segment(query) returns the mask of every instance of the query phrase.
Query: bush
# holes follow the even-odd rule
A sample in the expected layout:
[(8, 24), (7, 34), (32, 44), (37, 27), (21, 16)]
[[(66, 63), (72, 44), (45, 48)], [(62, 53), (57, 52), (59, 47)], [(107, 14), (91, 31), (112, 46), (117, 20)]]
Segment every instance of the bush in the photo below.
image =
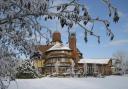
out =
[(39, 77), (39, 75), (36, 70), (34, 66), (32, 65), (30, 61), (24, 61), (17, 69), (16, 78), (25, 79), (35, 78)]

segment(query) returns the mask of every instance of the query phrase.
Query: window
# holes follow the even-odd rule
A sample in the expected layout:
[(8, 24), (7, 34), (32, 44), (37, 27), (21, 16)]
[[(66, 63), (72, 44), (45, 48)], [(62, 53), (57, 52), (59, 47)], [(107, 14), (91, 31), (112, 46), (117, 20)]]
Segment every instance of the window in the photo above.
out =
[(66, 58), (61, 58), (61, 62), (66, 62)]

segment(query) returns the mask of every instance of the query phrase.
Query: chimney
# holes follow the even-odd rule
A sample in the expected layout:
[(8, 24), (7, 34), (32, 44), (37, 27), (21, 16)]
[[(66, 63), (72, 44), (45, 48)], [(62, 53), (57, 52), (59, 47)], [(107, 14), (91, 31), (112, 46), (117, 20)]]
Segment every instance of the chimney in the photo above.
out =
[(71, 50), (76, 51), (77, 50), (76, 45), (76, 37), (75, 33), (72, 33), (69, 38), (69, 45), (70, 49), (73, 49)]
[(72, 51), (72, 57), (75, 63), (78, 63), (79, 59), (79, 54), (77, 50), (76, 41), (77, 41), (76, 38), (76, 34), (74, 33), (72, 33), (69, 38), (69, 46)]
[(63, 42), (61, 40), (61, 36), (60, 32), (56, 31), (55, 33), (54, 31), (52, 38), (52, 42)]

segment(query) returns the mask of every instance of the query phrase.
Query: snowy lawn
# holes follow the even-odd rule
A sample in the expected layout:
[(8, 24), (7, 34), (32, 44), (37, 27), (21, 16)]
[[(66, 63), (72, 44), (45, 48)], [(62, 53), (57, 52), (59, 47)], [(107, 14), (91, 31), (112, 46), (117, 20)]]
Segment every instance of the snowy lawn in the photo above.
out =
[(18, 89), (128, 89), (128, 76), (108, 76), (104, 78), (96, 78), (92, 77), (82, 78), (49, 78), (47, 77), (39, 79), (18, 79), (17, 82), (17, 86), (15, 82), (11, 82), (10, 87), (9, 85), (9, 89), (17, 89), (18, 86)]

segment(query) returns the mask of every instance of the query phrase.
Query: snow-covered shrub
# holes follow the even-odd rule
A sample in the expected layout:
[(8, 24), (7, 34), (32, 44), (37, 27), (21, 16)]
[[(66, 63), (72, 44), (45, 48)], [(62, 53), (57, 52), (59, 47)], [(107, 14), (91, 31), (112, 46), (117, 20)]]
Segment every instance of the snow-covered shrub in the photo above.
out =
[(33, 66), (29, 60), (27, 60), (23, 61), (17, 68), (17, 70), (16, 77), (19, 78), (27, 79), (30, 78), (34, 78), (39, 77), (39, 75), (36, 70), (34, 66)]

